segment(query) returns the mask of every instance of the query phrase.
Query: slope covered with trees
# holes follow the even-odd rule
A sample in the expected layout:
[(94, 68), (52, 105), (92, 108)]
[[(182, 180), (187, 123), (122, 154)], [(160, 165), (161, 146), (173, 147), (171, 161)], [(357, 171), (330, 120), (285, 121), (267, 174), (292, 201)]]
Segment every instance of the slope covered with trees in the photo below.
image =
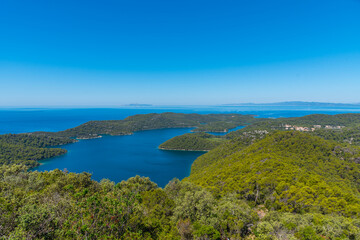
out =
[(30, 134), (6, 134), (4, 135), (0, 135), (0, 165), (5, 164), (23, 164), (31, 168), (39, 165), (38, 160), (45, 159), (64, 154), (67, 152), (65, 149), (55, 148), (47, 148), (47, 147), (71, 143), (75, 141), (75, 140), (67, 138), (60, 138), (45, 136), (37, 136)]
[(41, 147), (39, 148), (54, 146), (62, 145), (76, 142), (76, 140), (68, 138), (55, 137), (40, 135), (29, 133), (25, 133), (27, 134), (8, 134), (0, 135), (0, 142), (5, 142), (9, 144), (20, 145), (30, 147)]
[(228, 139), (235, 138), (238, 134), (242, 134), (244, 131), (261, 130), (273, 131), (276, 130), (297, 130), (311, 132), (321, 130), (327, 131), (330, 130), (340, 130), (346, 127), (351, 128), (356, 127), (360, 125), (360, 114), (354, 114), (350, 113), (348, 114), (327, 115), (325, 114), (314, 114), (301, 117), (286, 118), (270, 119), (259, 119), (248, 126), (240, 130), (233, 132), (228, 133), (227, 136)]
[(216, 136), (206, 133), (189, 133), (183, 135), (177, 136), (163, 143), (159, 146), (160, 149), (169, 150), (176, 150), (197, 151), (208, 151), (218, 146), (227, 140), (224, 137)]
[(187, 180), (211, 190), (215, 195), (223, 195), (227, 193), (236, 193), (240, 197), (250, 201), (253, 205), (264, 204), (269, 209), (300, 213), (308, 212), (329, 213), (335, 213), (345, 216), (354, 216), (359, 217), (360, 211), (360, 168), (359, 164), (360, 154), (359, 148), (346, 147), (335, 142), (325, 140), (306, 133), (296, 132), (276, 132), (243, 149), (240, 142), (239, 150), (222, 157), (210, 157), (215, 152), (211, 151), (195, 161), (201, 163), (194, 163), (191, 174)]
[(206, 239), (360, 239), (360, 221), (356, 218), (351, 218), (339, 215), (327, 215), (315, 213), (298, 214), (272, 211), (268, 212), (263, 207), (253, 208), (245, 200), (241, 199), (235, 194), (225, 194), (221, 197), (217, 197), (207, 190), (188, 182), (172, 181), (163, 189), (159, 188), (147, 178), (134, 177), (116, 184), (108, 180), (98, 182), (91, 180), (91, 175), (87, 173), (76, 174), (57, 170), (46, 172), (28, 172), (25, 167), (17, 165), (0, 167), (0, 239), (140, 239), (195, 239), (199, 240)]
[[(241, 138), (247, 135), (253, 135), (255, 138), (264, 136), (261, 134), (257, 134), (257, 132), (264, 133), (268, 133), (280, 130), (281, 131), (295, 130), (304, 132), (308, 132), (316, 136), (319, 136), (327, 140), (334, 140), (339, 142), (352, 144), (355, 145), (360, 145), (360, 114), (340, 114), (336, 115), (314, 114), (309, 116), (289, 118), (269, 119), (258, 118), (244, 125), (247, 127), (226, 134), (224, 138), (229, 139)], [(192, 135), (186, 134), (177, 138), (189, 148), (186, 143), (194, 142)], [(218, 122), (214, 122), (206, 125), (210, 129), (212, 125), (216, 125)], [(197, 146), (196, 150), (207, 150), (206, 148), (202, 149)], [(201, 126), (193, 131), (198, 131), (202, 129)], [(202, 142), (208, 137), (202, 136)], [(176, 141), (176, 143), (180, 143), (180, 141)]]
[(233, 127), (249, 124), (259, 120), (250, 115), (232, 114), (187, 114), (166, 112), (168, 113), (161, 113), (141, 114), (128, 117), (122, 120), (90, 121), (74, 128), (68, 129), (67, 130), (54, 133), (48, 132), (35, 133), (52, 136), (63, 137), (94, 138), (100, 135), (122, 135), (131, 134), (136, 131), (148, 130), (166, 128), (200, 128), (195, 131), (227, 131), (229, 124)]

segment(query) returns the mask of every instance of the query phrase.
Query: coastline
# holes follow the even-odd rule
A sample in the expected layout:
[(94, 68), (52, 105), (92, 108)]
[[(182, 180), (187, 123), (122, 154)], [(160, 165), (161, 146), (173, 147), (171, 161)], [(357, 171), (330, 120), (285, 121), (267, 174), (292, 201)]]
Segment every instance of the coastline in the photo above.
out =
[(100, 136), (88, 137), (77, 137), (74, 139), (79, 140), (86, 140), (93, 139), (102, 138), (102, 135), (98, 135)]
[[(55, 158), (60, 157), (68, 153), (68, 150), (67, 149), (63, 149), (67, 152), (58, 155), (47, 158), (36, 160), (37, 161), (39, 165), (32, 167), (29, 168), (28, 171), (35, 171), (37, 170), (33, 170), (40, 166), (45, 164), (44, 163), (44, 162)], [(66, 144), (61, 144), (64, 145)]]
[[(211, 134), (212, 133), (228, 133), (229, 131), (230, 130), (225, 130), (219, 131), (221, 130), (217, 131), (193, 131), (196, 130), (196, 127), (195, 129), (190, 132), (197, 133), (201, 133), (202, 132)], [(236, 128), (231, 128), (234, 129)]]
[(103, 134), (96, 136), (90, 137), (92, 136), (86, 137), (77, 137), (74, 139), (79, 140), (86, 140), (95, 139), (102, 138), (104, 136), (129, 136), (135, 134), (133, 133), (126, 133), (122, 134)]
[(200, 152), (208, 152), (211, 150), (196, 150), (182, 149), (170, 149), (158, 147), (158, 149), (162, 150), (175, 151), (185, 151)]

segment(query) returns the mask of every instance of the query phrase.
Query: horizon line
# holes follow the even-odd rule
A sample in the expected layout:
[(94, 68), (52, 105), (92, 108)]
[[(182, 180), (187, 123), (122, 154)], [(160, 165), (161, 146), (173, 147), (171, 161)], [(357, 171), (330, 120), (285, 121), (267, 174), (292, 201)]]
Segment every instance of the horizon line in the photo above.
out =
[(293, 104), (306, 105), (318, 105), (322, 104), (331, 105), (343, 105), (356, 106), (360, 106), (360, 102), (327, 102), (305, 101), (283, 101), (279, 102), (263, 102), (255, 103), (257, 102), (237, 103), (213, 104), (140, 104), (136, 103), (113, 105), (53, 105), (15, 105), (11, 106), (7, 105), (3, 106), (0, 105), (0, 109), (8, 109), (15, 108), (20, 109), (43, 108), (124, 108), (128, 107), (135, 108), (142, 108), (165, 107), (233, 107), (261, 105), (273, 106), (281, 104), (282, 105), (289, 105)]

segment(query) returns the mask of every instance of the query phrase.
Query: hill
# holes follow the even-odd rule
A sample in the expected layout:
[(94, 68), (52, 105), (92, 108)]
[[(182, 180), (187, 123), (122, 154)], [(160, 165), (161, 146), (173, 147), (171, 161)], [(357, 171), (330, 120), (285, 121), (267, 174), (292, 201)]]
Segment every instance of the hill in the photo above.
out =
[(297, 214), (275, 211), (270, 211), (260, 206), (253, 208), (244, 200), (233, 194), (227, 194), (222, 197), (214, 196), (207, 190), (191, 183), (173, 180), (163, 190), (147, 178), (134, 177), (116, 184), (108, 180), (93, 181), (89, 173), (76, 174), (58, 170), (47, 172), (27, 171), (25, 167), (17, 165), (6, 166), (2, 165), (0, 169), (0, 239), (148, 239), (194, 239), (198, 240), (207, 239), (290, 239), (360, 239), (360, 222), (358, 218), (316, 213)]
[[(279, 130), (282, 131), (294, 130), (302, 132), (307, 132), (313, 135), (322, 137), (327, 140), (333, 140), (344, 143), (349, 143), (355, 145), (360, 145), (360, 114), (340, 114), (336, 115), (314, 114), (302, 117), (271, 119), (261, 119), (261, 118), (251, 121), (251, 123), (244, 124), (246, 127), (236, 131), (231, 132), (225, 135), (224, 139), (230, 139), (243, 138), (247, 136), (252, 136), (253, 141), (254, 140), (259, 137), (261, 138), (264, 134)], [(207, 136), (196, 136), (196, 141), (194, 136), (187, 134), (177, 137), (165, 144), (164, 148), (185, 149), (207, 150), (212, 149), (205, 144), (209, 140)], [(206, 128), (211, 129), (212, 126), (216, 126), (219, 122), (216, 122), (205, 125)], [(201, 131), (203, 127), (201, 126), (193, 131)], [(198, 146), (201, 141), (201, 145), (207, 146), (207, 148), (202, 148)], [(188, 144), (192, 142), (195, 143), (193, 147)], [(185, 144), (182, 147), (181, 143)], [(258, 133), (265, 133), (259, 135)], [(225, 127), (227, 125), (221, 125)]]
[(128, 117), (123, 120), (91, 121), (83, 124), (77, 127), (54, 133), (44, 132), (38, 132), (37, 134), (61, 137), (93, 138), (100, 136), (101, 135), (122, 135), (131, 134), (136, 131), (148, 130), (166, 128), (197, 128), (194, 130), (203, 132), (210, 131), (227, 131), (228, 129), (243, 125), (249, 124), (258, 120), (251, 115), (231, 114), (194, 114), (172, 113), (169, 112), (165, 113), (161, 113), (141, 114)]
[[(358, 147), (348, 147), (332, 141), (328, 141), (310, 134), (291, 131), (293, 132), (275, 132), (243, 149), (243, 143), (234, 140), (230, 146), (232, 151), (224, 150), (222, 145), (195, 160), (190, 176), (186, 180), (208, 189), (218, 196), (233, 192), (256, 205), (264, 204), (270, 209), (275, 209), (283, 211), (302, 213), (306, 212), (337, 213), (346, 216), (360, 216), (360, 169), (359, 165), (360, 151)], [(221, 156), (220, 152), (227, 153)]]
[(177, 136), (168, 140), (160, 145), (159, 148), (165, 150), (175, 150), (196, 151), (208, 151), (218, 146), (223, 143), (227, 139), (220, 137), (216, 136), (206, 133), (189, 133), (179, 136)]
[(224, 106), (279, 106), (298, 107), (359, 107), (360, 103), (335, 103), (317, 102), (313, 102), (295, 101), (289, 101), (285, 102), (265, 103), (238, 103), (228, 104), (224, 104)]
[(5, 164), (23, 164), (31, 168), (39, 165), (38, 159), (39, 160), (45, 159), (64, 154), (68, 151), (67, 150), (58, 148), (47, 148), (47, 147), (72, 143), (76, 140), (73, 139), (44, 136), (38, 136), (30, 134), (6, 134), (4, 135), (0, 135), (0, 165)]

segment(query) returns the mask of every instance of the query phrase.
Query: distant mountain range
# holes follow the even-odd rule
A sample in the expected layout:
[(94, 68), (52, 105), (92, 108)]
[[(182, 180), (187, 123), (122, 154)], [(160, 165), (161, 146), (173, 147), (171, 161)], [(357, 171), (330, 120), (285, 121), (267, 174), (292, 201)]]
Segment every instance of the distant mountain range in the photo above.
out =
[(336, 103), (316, 102), (312, 102), (294, 101), (290, 101), (286, 102), (268, 103), (239, 103), (227, 104), (223, 104), (223, 106), (310, 106), (315, 107), (313, 106), (324, 107), (360, 107), (360, 103)]

